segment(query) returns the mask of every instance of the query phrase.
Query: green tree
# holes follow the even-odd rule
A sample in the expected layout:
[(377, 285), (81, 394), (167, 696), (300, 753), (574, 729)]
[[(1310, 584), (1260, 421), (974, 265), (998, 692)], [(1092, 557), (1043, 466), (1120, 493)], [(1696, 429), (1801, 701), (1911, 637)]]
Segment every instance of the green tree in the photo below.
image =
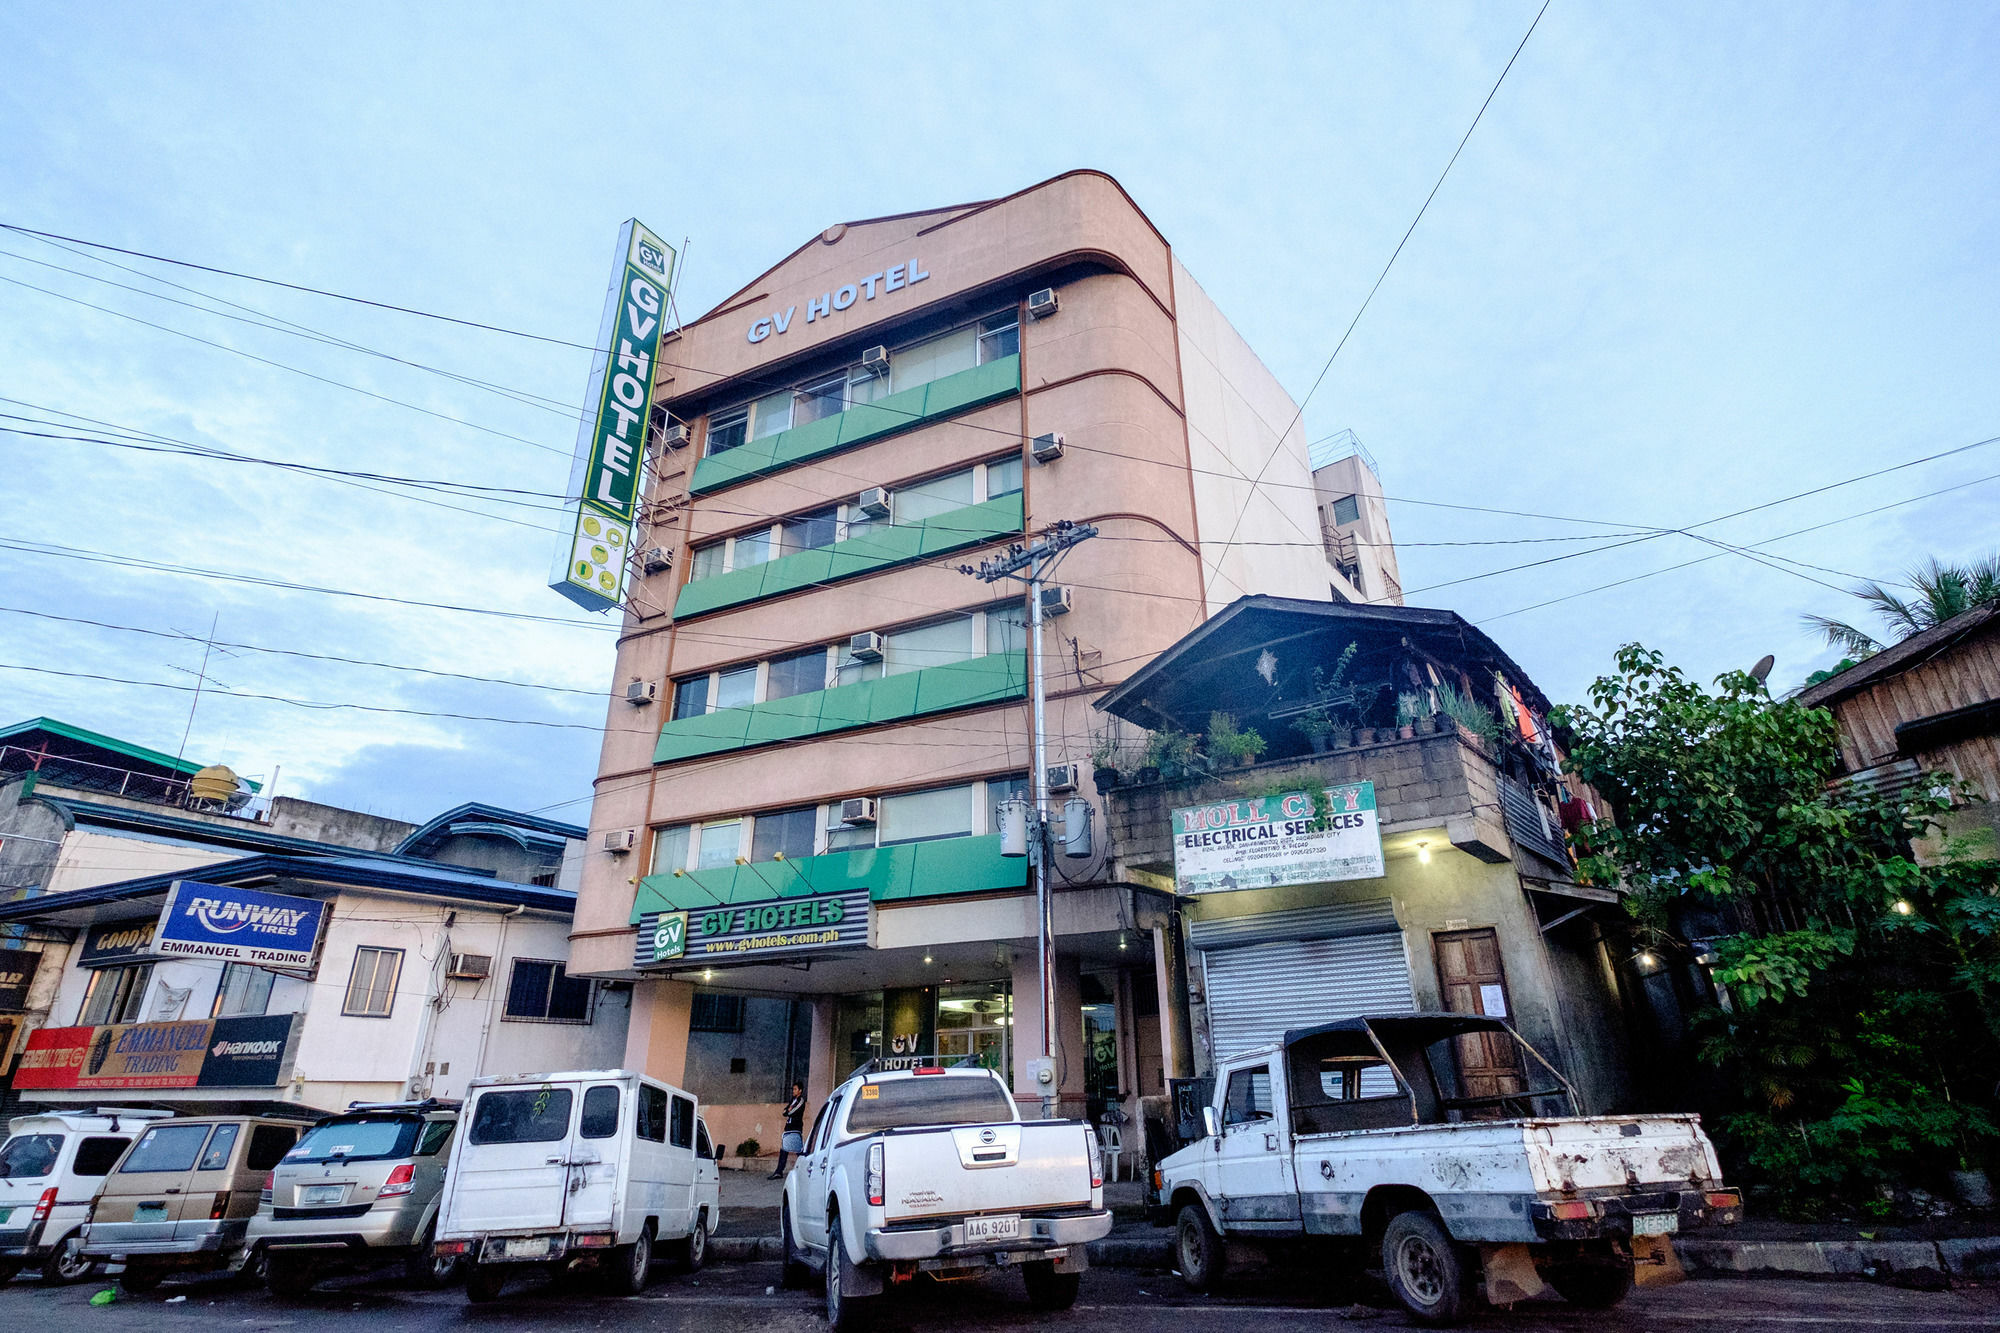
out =
[(1935, 1180), (1946, 1167), (1978, 1159), (1997, 1138), (1992, 1106), (2000, 1053), (2000, 863), (1962, 859), (1920, 864), (1910, 851), (1962, 793), (1940, 777), (1891, 794), (1836, 782), (1836, 725), (1829, 711), (1771, 699), (1760, 682), (1742, 672), (1725, 673), (1707, 690), (1650, 650), (1628, 644), (1617, 656), (1617, 673), (1595, 681), (1588, 704), (1560, 708), (1552, 719), (1567, 730), (1570, 768), (1604, 796), (1612, 816), (1587, 830), (1582, 872), (1597, 882), (1623, 884), (1639, 940), (1685, 961), (1696, 956), (1689, 923), (1698, 922), (1720, 1001), (1697, 1015), (1703, 1066), (1720, 1075), (1719, 1092), (1703, 1107), (1736, 1168), (1763, 1182), (1793, 1211), (1810, 1212), (1836, 1201), (1870, 1207), (1882, 1182)]
[[(1887, 626), (1892, 644), (1949, 620), (1977, 606), (2000, 604), (2000, 553), (1964, 566), (1946, 564), (1935, 557), (1909, 571), (1907, 582), (1917, 595), (1913, 598), (1903, 598), (1876, 582), (1863, 583), (1850, 590)], [(1867, 657), (1888, 645), (1848, 623), (1825, 616), (1804, 615), (1804, 624), (1833, 646), (1857, 657)]]

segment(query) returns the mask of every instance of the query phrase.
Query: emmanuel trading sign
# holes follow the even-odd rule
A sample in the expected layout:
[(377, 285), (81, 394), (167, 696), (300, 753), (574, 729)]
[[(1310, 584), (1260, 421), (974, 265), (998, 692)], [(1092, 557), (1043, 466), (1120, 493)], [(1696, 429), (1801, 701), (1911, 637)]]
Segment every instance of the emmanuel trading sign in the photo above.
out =
[(171, 887), (153, 939), (151, 954), (161, 957), (194, 957), (282, 968), (311, 968), (329, 904), (321, 901), (182, 879)]
[(589, 610), (611, 609), (621, 604), (655, 387), (655, 363), (665, 324), (675, 251), (633, 218), (621, 227), (616, 268), (606, 301), (569, 488), (571, 542), (563, 553), (563, 566), (550, 587)]
[(1385, 873), (1373, 783), (1365, 781), (1326, 788), (1322, 794), (1330, 806), (1321, 819), (1315, 795), (1301, 790), (1263, 797), (1232, 799), (1172, 811), (1177, 889), (1188, 894), (1382, 877)]

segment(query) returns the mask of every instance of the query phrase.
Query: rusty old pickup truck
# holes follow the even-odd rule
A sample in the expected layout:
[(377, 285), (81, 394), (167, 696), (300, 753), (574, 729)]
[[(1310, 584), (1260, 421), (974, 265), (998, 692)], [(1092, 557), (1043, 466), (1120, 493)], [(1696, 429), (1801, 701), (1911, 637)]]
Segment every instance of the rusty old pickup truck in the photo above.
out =
[[(1282, 1040), (1221, 1061), (1194, 1141), (1158, 1163), (1149, 1204), (1154, 1222), (1174, 1226), (1176, 1265), (1188, 1286), (1205, 1291), (1220, 1278), (1232, 1244), (1342, 1247), (1358, 1263), (1376, 1258), (1395, 1297), (1423, 1323), (1457, 1323), (1485, 1300), (1499, 1305), (1553, 1292), (1580, 1306), (1615, 1305), (1635, 1285), (1679, 1276), (1670, 1238), (1680, 1231), (1740, 1221), (1741, 1195), (1724, 1186), (1714, 1150), (1695, 1115), (1542, 1115), (1552, 1102), (1573, 1113), (1575, 1093), (1557, 1071), (1499, 1019), (1452, 1013), (1418, 1013), (1347, 1019), (1289, 1031)], [(1453, 1045), (1466, 1040), (1509, 1043), (1519, 1049), (1520, 1089), (1470, 1094), (1460, 1083)]]

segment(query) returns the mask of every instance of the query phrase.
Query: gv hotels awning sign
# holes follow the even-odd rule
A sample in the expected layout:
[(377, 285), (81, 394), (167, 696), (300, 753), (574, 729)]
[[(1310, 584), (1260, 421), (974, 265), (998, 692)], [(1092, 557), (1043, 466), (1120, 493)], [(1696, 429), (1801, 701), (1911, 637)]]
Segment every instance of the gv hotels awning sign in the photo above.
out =
[(835, 893), (720, 906), (711, 909), (642, 913), (635, 948), (635, 967), (646, 968), (699, 962), (704, 967), (758, 962), (775, 957), (791, 958), (865, 947), (869, 941), (869, 890), (862, 888)]
[(563, 562), (550, 586), (577, 604), (593, 611), (621, 605), (646, 438), (655, 393), (655, 362), (662, 336), (676, 252), (633, 218), (622, 227), (613, 279), (606, 301), (570, 480), (567, 530), (573, 538), (560, 555)]

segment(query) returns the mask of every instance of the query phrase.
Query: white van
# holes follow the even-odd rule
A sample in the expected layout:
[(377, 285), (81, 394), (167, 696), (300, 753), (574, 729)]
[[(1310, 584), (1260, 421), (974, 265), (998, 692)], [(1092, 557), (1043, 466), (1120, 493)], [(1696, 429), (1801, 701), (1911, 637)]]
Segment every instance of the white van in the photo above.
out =
[(683, 1269), (698, 1269), (719, 1218), (719, 1172), (694, 1096), (630, 1071), (613, 1070), (482, 1077), (471, 1080), (451, 1154), (435, 1232), (437, 1256), (465, 1262), (467, 1298), (479, 1303), (497, 1298), (506, 1281), (531, 1265), (544, 1269), (598, 1267), (620, 1294), (642, 1290), (657, 1247), (666, 1245)]
[(149, 1125), (171, 1117), (172, 1112), (107, 1107), (88, 1112), (58, 1112), (23, 1115), (11, 1120), (8, 1139), (0, 1147), (0, 1284), (27, 1266), (39, 1266), (43, 1280), (52, 1284), (78, 1282), (97, 1275), (102, 1263), (81, 1253), (82, 1228), (109, 1172), (132, 1142)]

